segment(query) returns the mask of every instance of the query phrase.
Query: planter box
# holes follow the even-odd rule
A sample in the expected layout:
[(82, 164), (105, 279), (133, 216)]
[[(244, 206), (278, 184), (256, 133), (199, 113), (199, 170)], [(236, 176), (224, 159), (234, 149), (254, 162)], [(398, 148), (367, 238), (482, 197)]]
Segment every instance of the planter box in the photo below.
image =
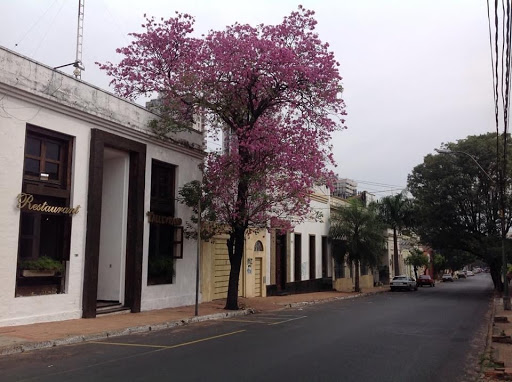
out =
[(511, 344), (512, 344), (512, 338), (511, 336), (503, 335), (505, 336), (499, 335), (493, 335), (492, 338), (492, 342)]
[(22, 272), (22, 276), (25, 277), (48, 277), (55, 276), (56, 272), (57, 271), (49, 270), (23, 270)]

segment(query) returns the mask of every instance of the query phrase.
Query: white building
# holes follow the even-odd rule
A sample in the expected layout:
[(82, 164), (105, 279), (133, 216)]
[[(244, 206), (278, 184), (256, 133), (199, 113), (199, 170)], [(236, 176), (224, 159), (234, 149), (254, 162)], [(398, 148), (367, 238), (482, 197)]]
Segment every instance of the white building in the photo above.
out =
[(353, 180), (346, 178), (337, 178), (334, 188), (333, 195), (339, 197), (346, 199), (357, 195), (357, 182)]
[[(0, 48), (0, 209), (0, 245), (2, 252), (0, 259), (0, 326), (97, 316), (105, 305), (110, 309), (128, 309), (132, 312), (183, 305), (193, 304), (195, 292), (196, 242), (182, 238), (182, 225), (190, 216), (189, 209), (175, 202), (176, 190), (188, 181), (201, 178), (198, 165), (203, 159), (202, 132), (195, 130), (175, 134), (169, 139), (157, 138), (148, 127), (148, 122), (157, 117), (145, 109), (6, 49)], [(46, 275), (33, 268), (46, 268)]]
[(326, 187), (318, 187), (311, 198), (311, 206), (314, 211), (322, 213), (319, 221), (309, 220), (297, 225), (292, 231), (284, 232), (273, 230), (267, 245), (270, 249), (268, 265), (266, 270), (267, 294), (290, 293), (320, 290), (324, 288), (331, 289), (332, 261), (330, 253), (328, 237), (330, 222), (330, 190)]

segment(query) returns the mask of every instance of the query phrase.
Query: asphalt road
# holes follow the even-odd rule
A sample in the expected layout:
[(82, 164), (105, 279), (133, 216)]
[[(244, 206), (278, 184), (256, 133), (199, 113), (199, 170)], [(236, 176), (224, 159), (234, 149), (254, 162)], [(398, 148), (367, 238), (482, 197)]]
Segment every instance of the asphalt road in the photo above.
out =
[(481, 274), (467, 279), (421, 288), (416, 292), (390, 292), (356, 299), (331, 302), (267, 314), (257, 314), (246, 317), (198, 324), (151, 333), (134, 335), (8, 356), (0, 358), (0, 381), (186, 381), (415, 381), (472, 381), (475, 377), (475, 367), (484, 348), (492, 285), (489, 275)]

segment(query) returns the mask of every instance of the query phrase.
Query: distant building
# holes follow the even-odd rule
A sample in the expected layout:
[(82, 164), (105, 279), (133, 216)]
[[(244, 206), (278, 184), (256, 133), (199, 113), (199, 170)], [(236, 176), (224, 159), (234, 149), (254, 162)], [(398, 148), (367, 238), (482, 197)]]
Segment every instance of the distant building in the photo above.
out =
[(359, 198), (362, 202), (364, 206), (369, 206), (372, 202), (376, 202), (377, 200), (377, 198), (375, 194), (370, 193), (366, 191), (361, 191), (363, 192), (358, 192), (357, 198)]
[(347, 199), (354, 196), (357, 196), (357, 182), (351, 179), (345, 178), (338, 178), (335, 183), (335, 186), (333, 194), (335, 196)]

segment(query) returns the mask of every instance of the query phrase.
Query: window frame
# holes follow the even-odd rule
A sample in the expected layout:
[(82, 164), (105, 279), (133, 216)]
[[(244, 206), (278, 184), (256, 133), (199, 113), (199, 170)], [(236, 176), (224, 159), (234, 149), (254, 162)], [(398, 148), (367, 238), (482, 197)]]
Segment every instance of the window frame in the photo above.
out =
[[(51, 198), (56, 205), (70, 206), (72, 156), (75, 137), (33, 125), (26, 124), (23, 158), (23, 172), (21, 192), (33, 195), (35, 200), (40, 199), (46, 202)], [(21, 209), (19, 219), (18, 245), (17, 256), (16, 296), (25, 296), (24, 288), (30, 285), (36, 295), (48, 294), (47, 288), (53, 285), (57, 294), (64, 292), (65, 279), (65, 270), (56, 276), (29, 279), (22, 275), (22, 262), (28, 260), (36, 260), (43, 256), (48, 256), (63, 263), (70, 260), (71, 225), (71, 216)], [(44, 179), (27, 173), (25, 160), (28, 159), (38, 159), (40, 175), (44, 171), (46, 163), (57, 163), (59, 167), (57, 179)], [(46, 158), (46, 147), (48, 142), (59, 144), (59, 160)], [(45, 236), (42, 231), (47, 228), (54, 229), (61, 239), (48, 244), (41, 243)], [(39, 156), (28, 153), (29, 139), (37, 139), (40, 143)], [(43, 226), (43, 219), (56, 216), (57, 220), (50, 219), (52, 226)], [(43, 247), (53, 249), (50, 254), (41, 252)], [(21, 243), (29, 241), (29, 250), (25, 252), (26, 246)], [(31, 222), (27, 223), (26, 218), (30, 218)]]
[[(150, 231), (148, 241), (148, 257), (147, 286), (162, 285), (170, 285), (175, 283), (176, 279), (176, 259), (183, 259), (183, 249), (184, 243), (182, 226), (169, 225), (154, 222), (150, 222)], [(152, 159), (151, 164), (151, 172), (150, 209), (150, 213), (167, 217), (175, 217), (176, 191), (176, 178), (177, 166), (170, 163), (164, 162), (156, 159)], [(165, 257), (165, 251), (160, 251), (160, 240), (161, 230), (167, 230), (170, 237), (170, 253), (166, 254), (173, 260), (173, 273), (166, 278), (158, 275), (150, 274), (149, 265), (150, 261), (157, 260), (158, 257)], [(164, 176), (168, 177), (169, 183), (165, 187), (170, 191), (168, 195), (161, 197), (158, 192), (163, 187), (158, 182), (161, 171), (170, 171)]]
[[(67, 191), (65, 196), (69, 199), (69, 194), (71, 179), (71, 165), (73, 145), (73, 137), (57, 132), (33, 125), (27, 124), (26, 130), (24, 154), (23, 179), (24, 184), (37, 186), (39, 193), (44, 192), (44, 194), (53, 194), (51, 188), (55, 188)], [(41, 177), (26, 174), (25, 163), (25, 159), (32, 159), (39, 160), (39, 170), (40, 174), (45, 172), (45, 167), (46, 163), (54, 163), (59, 165), (58, 178), (57, 180), (50, 179), (41, 181)], [(27, 153), (27, 142), (28, 138), (34, 138), (40, 140), (41, 144), (40, 153), (40, 157)], [(47, 143), (56, 143), (60, 145), (59, 154), (59, 160), (49, 159), (46, 157), (47, 151)], [(60, 198), (65, 195), (57, 193)]]

